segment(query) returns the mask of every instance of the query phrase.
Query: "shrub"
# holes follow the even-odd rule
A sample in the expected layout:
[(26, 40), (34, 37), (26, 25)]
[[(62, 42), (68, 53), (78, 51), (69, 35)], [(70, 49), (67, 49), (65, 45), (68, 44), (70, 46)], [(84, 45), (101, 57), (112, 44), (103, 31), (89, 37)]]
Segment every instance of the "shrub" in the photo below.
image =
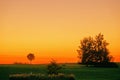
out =
[(108, 62), (110, 63), (96, 63), (95, 62), (94, 67), (101, 67), (114, 68), (118, 68), (119, 67), (116, 63), (112, 62)]
[(42, 78), (42, 75), (40, 74), (13, 74), (9, 76), (9, 80), (38, 80), (41, 75)]
[(13, 74), (9, 76), (9, 80), (75, 80), (75, 76), (72, 74), (68, 75), (62, 74), (55, 75), (57, 74), (51, 74), (47, 75), (41, 74)]
[(61, 66), (58, 64), (57, 64), (55, 60), (52, 60), (50, 64), (48, 65), (47, 66), (47, 73), (50, 74), (58, 74), (59, 72), (62, 68), (62, 66)]

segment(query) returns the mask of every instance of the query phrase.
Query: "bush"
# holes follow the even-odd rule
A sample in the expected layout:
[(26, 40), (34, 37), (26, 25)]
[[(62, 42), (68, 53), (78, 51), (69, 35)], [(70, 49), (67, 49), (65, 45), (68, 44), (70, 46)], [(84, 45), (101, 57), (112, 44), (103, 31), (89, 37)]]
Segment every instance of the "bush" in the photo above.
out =
[(13, 74), (9, 76), (9, 80), (38, 80), (40, 75), (41, 76), (43, 75), (40, 74)]
[(50, 74), (58, 74), (59, 72), (62, 68), (62, 66), (58, 65), (55, 60), (52, 60), (50, 64), (48, 65), (47, 66), (47, 73)]
[(94, 67), (101, 67), (114, 68), (118, 68), (119, 67), (116, 63), (112, 62), (107, 62), (109, 63), (96, 63), (95, 62)]
[(75, 76), (72, 74), (68, 75), (62, 74), (55, 75), (55, 74), (48, 75), (40, 74), (13, 74), (9, 76), (9, 80), (75, 80)]

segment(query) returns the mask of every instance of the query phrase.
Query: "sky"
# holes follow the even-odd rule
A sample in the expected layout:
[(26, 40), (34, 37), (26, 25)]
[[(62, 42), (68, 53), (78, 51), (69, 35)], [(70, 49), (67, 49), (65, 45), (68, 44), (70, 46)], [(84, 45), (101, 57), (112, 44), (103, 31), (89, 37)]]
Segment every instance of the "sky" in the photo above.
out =
[(120, 44), (119, 46), (120, 40), (120, 0), (0, 0), (0, 64), (10, 64), (16, 62), (28, 63), (27, 57), (26, 57), (28, 53), (34, 53), (35, 55), (35, 59), (33, 62), (34, 64), (47, 63), (52, 59), (54, 59), (58, 62), (66, 62), (64, 63), (73, 62), (77, 62), (78, 60), (78, 54), (76, 50), (77, 50), (79, 45), (80, 45), (80, 39), (81, 41), (84, 37), (93, 36), (93, 37), (99, 33), (103, 34), (106, 41), (110, 43), (108, 47), (109, 51), (110, 51), (110, 55), (113, 55), (114, 59), (114, 61), (120, 61)]

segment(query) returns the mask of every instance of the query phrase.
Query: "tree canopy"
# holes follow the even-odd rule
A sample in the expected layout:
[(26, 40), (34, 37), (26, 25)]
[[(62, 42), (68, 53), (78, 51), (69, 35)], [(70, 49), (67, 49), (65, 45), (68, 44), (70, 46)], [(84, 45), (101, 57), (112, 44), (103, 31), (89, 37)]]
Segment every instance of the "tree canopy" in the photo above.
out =
[(32, 60), (36, 59), (35, 58), (34, 54), (33, 53), (29, 53), (27, 56), (27, 57), (30, 62), (31, 65)]
[(86, 64), (99, 63), (107, 63), (111, 61), (112, 57), (112, 56), (109, 55), (109, 51), (107, 47), (109, 44), (105, 39), (104, 41), (104, 34), (103, 36), (100, 32), (99, 34), (95, 36), (95, 38), (88, 36), (90, 37), (83, 38), (83, 40), (81, 40), (79, 48), (77, 51), (82, 64)]

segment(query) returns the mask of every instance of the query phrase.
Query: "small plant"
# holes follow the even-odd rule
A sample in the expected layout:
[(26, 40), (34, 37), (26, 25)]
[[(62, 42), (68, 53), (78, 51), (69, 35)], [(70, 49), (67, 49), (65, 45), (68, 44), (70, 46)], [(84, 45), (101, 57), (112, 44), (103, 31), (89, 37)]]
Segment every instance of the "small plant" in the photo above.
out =
[(58, 65), (55, 60), (52, 60), (49, 65), (47, 65), (48, 74), (58, 74), (59, 72), (62, 68), (62, 66)]

